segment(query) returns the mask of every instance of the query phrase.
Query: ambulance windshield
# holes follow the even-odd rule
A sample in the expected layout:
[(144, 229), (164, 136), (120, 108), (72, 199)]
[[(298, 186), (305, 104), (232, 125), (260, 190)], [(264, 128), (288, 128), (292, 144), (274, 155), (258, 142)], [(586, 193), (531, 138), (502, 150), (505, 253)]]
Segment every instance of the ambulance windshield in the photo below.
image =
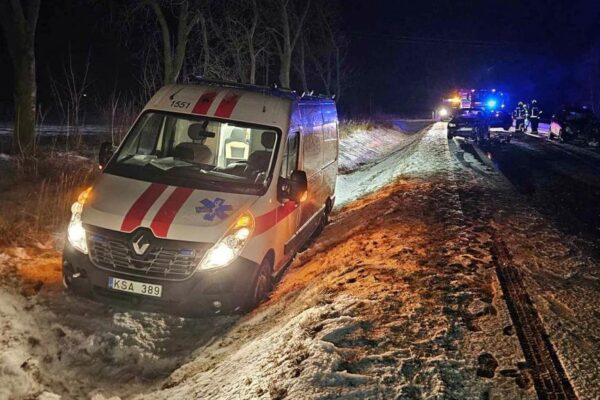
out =
[(111, 174), (147, 181), (163, 183), (171, 185), (240, 193), (257, 194), (264, 188), (270, 178), (276, 148), (280, 136), (274, 128), (260, 127), (234, 122), (224, 122), (187, 115), (182, 115), (152, 111), (142, 115), (126, 138), (118, 153), (107, 166), (105, 172)]

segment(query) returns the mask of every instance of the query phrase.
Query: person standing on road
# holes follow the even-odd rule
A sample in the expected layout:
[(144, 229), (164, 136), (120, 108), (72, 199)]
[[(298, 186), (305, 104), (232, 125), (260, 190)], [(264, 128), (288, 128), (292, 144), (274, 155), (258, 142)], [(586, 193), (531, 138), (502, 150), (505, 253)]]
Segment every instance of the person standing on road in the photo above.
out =
[(525, 118), (525, 113), (524, 106), (523, 102), (519, 102), (517, 106), (513, 112), (513, 118), (515, 122), (515, 131), (519, 132), (523, 130)]
[(523, 127), (523, 133), (526, 133), (530, 122), (529, 117), (529, 106), (527, 103), (523, 103), (523, 120), (524, 118)]
[(533, 134), (538, 134), (538, 129), (540, 118), (542, 111), (539, 107), (537, 103), (537, 100), (532, 100), (531, 104), (531, 108), (529, 114), (529, 118), (531, 126), (531, 130)]

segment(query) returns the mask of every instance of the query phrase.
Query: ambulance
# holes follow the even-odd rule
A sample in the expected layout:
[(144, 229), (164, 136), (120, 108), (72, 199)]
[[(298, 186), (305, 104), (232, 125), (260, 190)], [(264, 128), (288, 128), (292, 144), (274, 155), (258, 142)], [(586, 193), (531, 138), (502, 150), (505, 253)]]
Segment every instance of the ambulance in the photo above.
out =
[(335, 102), (330, 98), (314, 96), (298, 96), (295, 92), (265, 87), (199, 80), (191, 84), (164, 86), (147, 104), (118, 148), (106, 142), (100, 149), (99, 162), (102, 173), (94, 186), (84, 191), (72, 206), (63, 258), (63, 281), (69, 291), (100, 301), (116, 302), (142, 309), (162, 311), (187, 316), (249, 311), (266, 298), (274, 282), (301, 247), (326, 224), (334, 203), (338, 163), (338, 120)]

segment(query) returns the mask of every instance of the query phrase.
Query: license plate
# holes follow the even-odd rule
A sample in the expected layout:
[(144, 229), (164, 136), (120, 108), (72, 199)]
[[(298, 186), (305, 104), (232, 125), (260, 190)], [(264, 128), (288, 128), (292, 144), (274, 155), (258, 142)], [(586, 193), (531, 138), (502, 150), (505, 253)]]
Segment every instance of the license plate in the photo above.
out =
[(122, 279), (121, 278), (109, 277), (108, 282), (108, 287), (111, 289), (126, 292), (138, 294), (155, 297), (161, 297), (162, 293), (162, 285), (144, 283)]

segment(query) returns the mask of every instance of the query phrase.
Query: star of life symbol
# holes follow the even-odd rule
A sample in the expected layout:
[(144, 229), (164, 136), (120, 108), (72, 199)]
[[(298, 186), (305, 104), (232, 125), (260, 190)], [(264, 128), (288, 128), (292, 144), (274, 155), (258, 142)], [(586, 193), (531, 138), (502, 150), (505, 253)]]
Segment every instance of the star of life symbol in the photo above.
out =
[(196, 212), (204, 215), (204, 219), (209, 221), (213, 221), (216, 217), (223, 220), (227, 218), (228, 216), (227, 212), (232, 211), (232, 206), (225, 204), (225, 200), (220, 198), (215, 198), (214, 200), (204, 199), (199, 202), (203, 205), (201, 206), (195, 207)]

